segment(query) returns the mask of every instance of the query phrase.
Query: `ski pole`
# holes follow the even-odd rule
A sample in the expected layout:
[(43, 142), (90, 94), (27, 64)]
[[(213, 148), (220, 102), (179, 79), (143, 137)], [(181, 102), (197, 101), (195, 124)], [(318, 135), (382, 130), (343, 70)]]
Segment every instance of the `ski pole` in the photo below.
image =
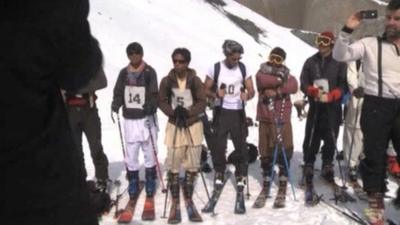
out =
[[(355, 133), (357, 129), (358, 120), (360, 108), (360, 99), (357, 98), (356, 109), (356, 113), (354, 122), (353, 126), (354, 125), (351, 138), (350, 148), (348, 156), (348, 158), (347, 166), (350, 170), (350, 163), (352, 155), (354, 145)], [(347, 179), (345, 179), (345, 186), (347, 182)]]
[[(172, 156), (171, 167), (173, 166), (175, 158), (176, 142), (177, 132), (178, 128), (177, 123), (179, 122), (175, 121), (175, 126), (173, 140), (173, 144), (172, 148), (173, 152)], [(163, 216), (160, 218), (166, 218), (166, 212), (168, 197), (168, 195), (170, 187), (170, 175), (171, 171), (169, 171), (168, 174), (167, 187), (167, 191), (165, 197), (164, 205)]]
[[(126, 155), (125, 153), (125, 149), (123, 137), (122, 132), (120, 118), (118, 112), (117, 115), (117, 121), (119, 132), (121, 145), (124, 159), (125, 159)], [(125, 160), (124, 161), (126, 172), (128, 172), (128, 168), (126, 163)]]
[[(156, 164), (156, 168), (158, 173), (160, 182), (162, 187), (162, 193), (168, 192), (167, 191), (165, 187), (164, 182), (162, 178), (162, 175), (158, 158), (157, 156), (155, 144), (151, 129), (150, 125), (150, 121), (146, 121), (148, 122), (148, 129), (151, 142), (153, 150), (153, 156), (155, 160)], [(154, 115), (152, 115), (153, 119), (155, 122)]]
[[(200, 173), (203, 183), (207, 196), (209, 202), (211, 200), (210, 196), (205, 180), (204, 176), (201, 170), (199, 168)], [(192, 146), (194, 146), (193, 138), (192, 137), (189, 127), (187, 127), (185, 128), (187, 136), (189, 136), (190, 144)], [(190, 153), (189, 153), (192, 160), (192, 162), (194, 162), (193, 158), (193, 154), (191, 150)]]

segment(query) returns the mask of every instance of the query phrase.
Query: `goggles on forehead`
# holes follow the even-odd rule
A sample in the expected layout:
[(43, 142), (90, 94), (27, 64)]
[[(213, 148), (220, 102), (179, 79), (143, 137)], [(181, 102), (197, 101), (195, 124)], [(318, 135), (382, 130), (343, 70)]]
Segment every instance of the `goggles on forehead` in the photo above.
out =
[(273, 53), (269, 55), (269, 61), (276, 64), (282, 64), (284, 60), (282, 56), (275, 54), (273, 54)]
[(330, 37), (324, 36), (319, 35), (319, 36), (316, 37), (316, 45), (319, 46), (330, 46), (332, 43), (332, 39)]

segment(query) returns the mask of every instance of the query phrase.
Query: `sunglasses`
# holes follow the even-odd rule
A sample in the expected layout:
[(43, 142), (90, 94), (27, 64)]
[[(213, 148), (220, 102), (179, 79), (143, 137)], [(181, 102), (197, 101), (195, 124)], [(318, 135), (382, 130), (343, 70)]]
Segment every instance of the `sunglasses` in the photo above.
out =
[(273, 54), (270, 54), (269, 59), (270, 62), (277, 64), (282, 64), (284, 60), (282, 56), (275, 54), (271, 53)]
[(187, 62), (185, 60), (173, 59), (173, 63), (176, 64), (184, 64)]
[(317, 36), (316, 41), (316, 45), (319, 46), (330, 46), (332, 42), (332, 39), (330, 37), (322, 36)]
[(229, 58), (233, 61), (239, 61), (243, 58), (242, 57), (238, 57), (234, 58), (235, 57), (231, 57)]

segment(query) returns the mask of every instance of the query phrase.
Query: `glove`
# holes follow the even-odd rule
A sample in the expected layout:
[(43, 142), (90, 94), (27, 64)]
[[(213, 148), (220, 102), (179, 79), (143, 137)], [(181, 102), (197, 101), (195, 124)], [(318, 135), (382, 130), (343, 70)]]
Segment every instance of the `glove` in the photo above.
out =
[(157, 109), (157, 107), (150, 103), (146, 103), (142, 106), (143, 108), (143, 110), (144, 114), (148, 116), (148, 115), (152, 115), (156, 113)]
[(324, 103), (328, 103), (336, 101), (340, 99), (341, 97), (341, 90), (337, 88), (336, 88), (327, 93), (322, 94), (320, 98), (319, 99), (320, 102)]
[(306, 92), (308, 93), (306, 94), (312, 97), (315, 98), (319, 97), (320, 93), (320, 92), (319, 88), (310, 85), (309, 87), (308, 85)]
[(364, 96), (364, 92), (363, 87), (359, 87), (355, 89), (354, 89), (352, 94), (353, 94), (354, 97), (359, 98), (363, 98)]
[(177, 106), (174, 111), (174, 115), (176, 123), (176, 126), (180, 127), (178, 128), (182, 128), (186, 127), (186, 122), (188, 117), (189, 117), (187, 109), (181, 106)]
[(119, 106), (114, 102), (112, 102), (111, 107), (112, 112), (118, 113), (119, 109)]

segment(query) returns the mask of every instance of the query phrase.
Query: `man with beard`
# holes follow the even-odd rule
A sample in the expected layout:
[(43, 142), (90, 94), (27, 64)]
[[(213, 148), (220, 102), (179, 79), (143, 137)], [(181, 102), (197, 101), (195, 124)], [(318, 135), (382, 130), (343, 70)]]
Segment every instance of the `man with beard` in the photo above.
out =
[(0, 29), (3, 33), (0, 37), (0, 72), (2, 80), (0, 84), (1, 95), (0, 100), (2, 106), (0, 120), (0, 131), (1, 135), (0, 146), (0, 220), (2, 224), (61, 225), (94, 225), (99, 223), (89, 205), (89, 199), (85, 179), (86, 175), (82, 155), (74, 143), (60, 89), (73, 92), (86, 85), (101, 68), (102, 58), (100, 49), (97, 42), (91, 35), (88, 20), (89, 4), (88, 0), (52, 1), (20, 1), (2, 1), (0, 9)]
[[(384, 204), (383, 199), (385, 188), (386, 160), (386, 150), (388, 146), (388, 140), (393, 140), (394, 147), (398, 152), (400, 148), (400, 136), (396, 131), (399, 125), (394, 122), (400, 117), (400, 81), (399, 77), (400, 71), (400, 0), (392, 0), (387, 7), (385, 19), (385, 31), (382, 37), (367, 37), (350, 44), (350, 39), (352, 31), (358, 27), (363, 19), (361, 12), (356, 12), (350, 16), (340, 34), (333, 51), (334, 58), (341, 61), (351, 61), (361, 59), (363, 62), (363, 70), (365, 78), (364, 95), (364, 101), (361, 116), (361, 127), (364, 137), (364, 149), (365, 157), (360, 164), (361, 173), (365, 190), (368, 194), (369, 207), (365, 210), (371, 224), (378, 225), (384, 224)], [(400, 152), (397, 153), (399, 159)]]

